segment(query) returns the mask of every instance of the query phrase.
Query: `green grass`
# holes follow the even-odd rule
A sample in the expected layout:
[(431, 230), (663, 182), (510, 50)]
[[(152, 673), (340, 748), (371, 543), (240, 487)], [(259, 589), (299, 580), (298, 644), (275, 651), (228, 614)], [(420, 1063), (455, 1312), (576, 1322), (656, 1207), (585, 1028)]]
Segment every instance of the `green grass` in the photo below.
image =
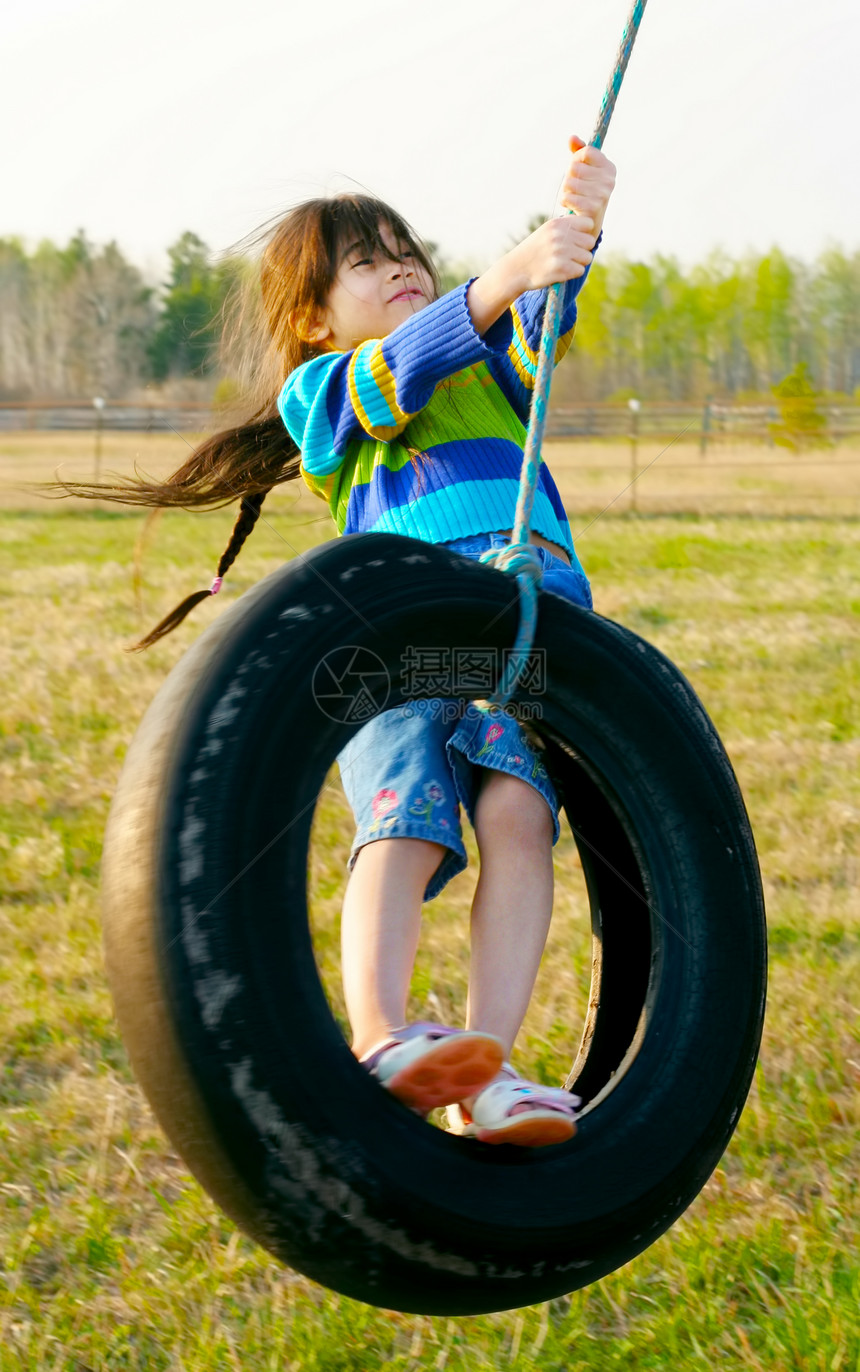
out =
[[(651, 639), (686, 671), (716, 721), (741, 780), (759, 845), (771, 928), (771, 981), (763, 1050), (748, 1104), (720, 1167), (682, 1219), (645, 1254), (590, 1288), (535, 1308), (472, 1319), (419, 1318), (378, 1311), (330, 1293), (273, 1263), (222, 1217), (170, 1150), (133, 1079), (114, 1022), (102, 968), (98, 908), (99, 851), (106, 812), (128, 740), (169, 667), (227, 601), (286, 559), (329, 535), (325, 518), (308, 521), (287, 499), (274, 499), (218, 601), (204, 604), (187, 625), (142, 658), (121, 650), (185, 593), (209, 582), (232, 515), (165, 515), (154, 531), (137, 584), (132, 553), (143, 524), (138, 515), (60, 507), (0, 514), (0, 890), (0, 1370), (208, 1369), (397, 1370), (754, 1368), (769, 1372), (856, 1372), (860, 1367), (860, 1264), (858, 1258), (860, 943), (857, 836), (860, 825), (860, 646), (857, 629), (860, 526), (851, 521), (604, 517), (577, 544), (594, 581), (597, 607)], [(591, 934), (573, 841), (564, 837), (555, 850), (558, 892), (548, 951), (518, 1049), (520, 1065), (554, 1082), (570, 1063), (587, 990)], [(474, 881), (474, 844), (471, 867), (429, 909), (413, 989), (414, 1012), (457, 1019), (464, 1012), (464, 928)], [(338, 912), (351, 833), (345, 800), (334, 784), (319, 807), (312, 852), (312, 913), (319, 964), (335, 1013), (343, 1018), (337, 974)]]

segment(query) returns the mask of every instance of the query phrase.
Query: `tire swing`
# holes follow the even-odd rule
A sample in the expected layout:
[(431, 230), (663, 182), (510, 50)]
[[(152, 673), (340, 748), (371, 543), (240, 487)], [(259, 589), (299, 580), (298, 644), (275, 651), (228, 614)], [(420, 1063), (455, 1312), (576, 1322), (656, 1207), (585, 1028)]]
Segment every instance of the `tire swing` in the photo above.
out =
[[(670, 1226), (696, 1196), (727, 1146), (750, 1085), (762, 1029), (766, 963), (763, 899), (752, 835), (737, 782), (713, 725), (686, 679), (659, 651), (627, 629), (542, 591), (521, 570), (522, 625), (507, 574), (441, 547), (394, 535), (365, 534), (336, 539), (274, 573), (223, 614), (173, 670), (147, 713), (128, 753), (108, 823), (103, 868), (106, 960), (120, 1025), (134, 1069), (163, 1127), (199, 1182), (240, 1226), (281, 1261), (345, 1295), (392, 1309), (429, 1314), (474, 1314), (533, 1304), (589, 1284), (640, 1253)], [(546, 656), (546, 684), (539, 730), (585, 872), (594, 936), (592, 987), (581, 1045), (567, 1084), (586, 1102), (571, 1143), (538, 1149), (492, 1148), (428, 1126), (394, 1100), (354, 1059), (332, 1015), (315, 966), (307, 912), (308, 848), (316, 799), (333, 760), (363, 720), (408, 698), (400, 680), (403, 646), (508, 649), (518, 630)], [(345, 692), (342, 708), (319, 708), (321, 670), (361, 686), (361, 719)], [(520, 506), (511, 557), (527, 558)], [(509, 679), (500, 691), (514, 708), (523, 697)], [(529, 595), (540, 613), (530, 627)]]

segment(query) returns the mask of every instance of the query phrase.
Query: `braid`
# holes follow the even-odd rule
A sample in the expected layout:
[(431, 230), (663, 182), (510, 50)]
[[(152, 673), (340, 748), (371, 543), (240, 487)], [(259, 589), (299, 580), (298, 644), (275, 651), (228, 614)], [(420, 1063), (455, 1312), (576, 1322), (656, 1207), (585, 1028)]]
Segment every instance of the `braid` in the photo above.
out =
[(140, 651), (148, 648), (179, 625), (198, 604), (221, 589), (223, 578), (234, 562), (247, 538), (253, 530), (259, 517), (262, 505), (269, 489), (241, 497), (240, 510), (226, 547), (219, 560), (216, 577), (209, 589), (193, 593), (177, 606), (141, 640), (132, 646), (131, 651)]
[(240, 510), (227, 545), (218, 563), (217, 574), (218, 578), (223, 578), (236, 559), (244, 543), (253, 530), (259, 517), (263, 501), (268, 493), (267, 489), (242, 498), (240, 505)]

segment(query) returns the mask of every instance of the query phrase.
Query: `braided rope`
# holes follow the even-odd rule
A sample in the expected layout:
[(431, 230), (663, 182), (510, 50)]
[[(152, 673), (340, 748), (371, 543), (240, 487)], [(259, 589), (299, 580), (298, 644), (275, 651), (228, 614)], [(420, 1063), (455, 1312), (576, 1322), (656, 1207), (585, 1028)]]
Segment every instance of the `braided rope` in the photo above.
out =
[[(537, 620), (537, 590), (542, 574), (538, 551), (529, 541), (530, 522), (542, 459), (542, 448), (553, 369), (562, 311), (563, 284), (554, 284), (548, 291), (523, 461), (511, 544), (500, 552), (489, 550), (481, 559), (516, 576), (520, 592), (520, 620), (517, 635), (498, 690), (490, 699), (490, 704), (503, 705), (507, 703), (526, 667), (533, 643)], [(624, 30), (613, 70), (602, 99), (591, 145), (601, 149), (612, 116), (647, 0), (634, 0)]]

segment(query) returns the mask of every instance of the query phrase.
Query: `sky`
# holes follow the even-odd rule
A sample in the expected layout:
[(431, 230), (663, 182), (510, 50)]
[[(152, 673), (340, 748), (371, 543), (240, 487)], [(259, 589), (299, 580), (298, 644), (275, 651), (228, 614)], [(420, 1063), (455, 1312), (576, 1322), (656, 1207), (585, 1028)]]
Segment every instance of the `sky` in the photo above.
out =
[[(359, 186), (390, 202), (450, 259), (483, 266), (511, 245), (536, 213), (551, 214), (567, 158), (567, 136), (590, 137), (629, 7), (629, 0), (387, 0), (301, 0), (148, 0), (144, 7), (111, 0), (17, 0), (0, 18), (4, 76), (0, 89), (0, 127), (6, 129), (0, 185), (0, 236), (64, 242), (81, 227), (96, 244), (113, 240), (154, 279), (164, 270), (166, 246), (190, 228), (218, 254), (307, 195)], [(860, 84), (855, 73), (860, 45), (860, 5), (847, 0), (649, 0), (604, 150), (618, 168), (617, 187), (604, 225), (607, 250), (642, 259), (663, 252), (689, 266), (720, 247), (732, 256), (777, 245), (808, 262), (830, 244), (860, 248)]]

